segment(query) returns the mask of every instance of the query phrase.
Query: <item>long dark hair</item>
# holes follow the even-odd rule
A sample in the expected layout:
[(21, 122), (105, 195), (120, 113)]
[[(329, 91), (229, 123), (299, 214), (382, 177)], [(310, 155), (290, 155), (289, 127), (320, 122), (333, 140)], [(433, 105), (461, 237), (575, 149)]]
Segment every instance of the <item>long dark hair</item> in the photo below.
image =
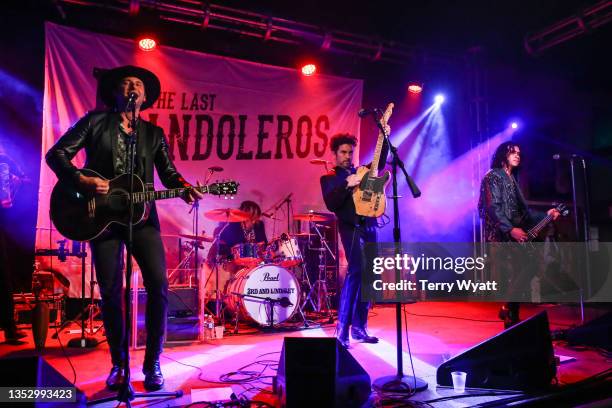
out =
[(261, 217), (262, 211), (259, 205), (253, 201), (247, 200), (248, 201), (243, 201), (240, 205), (239, 209), (243, 211), (249, 212), (253, 212), (257, 217)]
[[(510, 141), (502, 143), (498, 146), (493, 156), (491, 163), (491, 169), (501, 168), (503, 169), (505, 164), (507, 164), (508, 155), (514, 147), (521, 147), (518, 143)], [(518, 170), (515, 167), (512, 171), (515, 175)]]

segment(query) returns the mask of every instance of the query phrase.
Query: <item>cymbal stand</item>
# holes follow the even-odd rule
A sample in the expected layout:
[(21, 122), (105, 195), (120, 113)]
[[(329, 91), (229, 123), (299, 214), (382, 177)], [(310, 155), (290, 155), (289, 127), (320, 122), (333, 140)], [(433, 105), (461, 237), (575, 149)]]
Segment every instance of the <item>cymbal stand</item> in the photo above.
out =
[[(203, 249), (203, 246), (198, 242), (194, 240), (186, 241), (185, 244), (191, 247), (185, 256), (174, 269), (171, 270), (168, 275), (168, 280), (171, 281), (175, 273), (180, 270), (188, 268), (197, 250), (196, 248)], [(189, 282), (189, 287), (191, 287), (192, 281), (191, 276), (188, 282)], [(198, 268), (197, 261), (194, 267)]]
[[(303, 303), (302, 309), (309, 301), (317, 313), (321, 313), (323, 308), (321, 301), (321, 296), (323, 296), (325, 300), (325, 305), (326, 312), (329, 318), (329, 322), (333, 324), (333, 317), (326, 280), (326, 272), (327, 266), (326, 257), (328, 253), (331, 255), (332, 259), (336, 259), (334, 254), (320, 230), (318, 225), (314, 221), (309, 221), (311, 228), (316, 232), (320, 239), (321, 247), (308, 249), (319, 252), (319, 262), (317, 279), (311, 289)], [(312, 299), (313, 293), (316, 293), (317, 298), (316, 307)]]
[(220, 238), (223, 232), (229, 225), (229, 214), (227, 215), (228, 220), (225, 223), (225, 224), (219, 232), (212, 244), (216, 247), (216, 251), (215, 262), (212, 273), (215, 272), (215, 318), (220, 321), (222, 320), (221, 311), (221, 296), (219, 288), (219, 265), (221, 260), (220, 257)]

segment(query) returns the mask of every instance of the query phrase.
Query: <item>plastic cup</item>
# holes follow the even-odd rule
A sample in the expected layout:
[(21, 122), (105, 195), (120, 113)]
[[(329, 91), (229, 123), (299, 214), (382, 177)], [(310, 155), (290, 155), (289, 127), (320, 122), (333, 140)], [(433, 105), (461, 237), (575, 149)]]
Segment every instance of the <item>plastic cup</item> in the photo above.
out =
[(465, 388), (467, 373), (465, 372), (459, 371), (455, 371), (451, 373), (454, 391), (457, 393), (463, 393), (465, 392)]
[(223, 337), (224, 330), (224, 326), (215, 326), (215, 338), (218, 339), (222, 339)]

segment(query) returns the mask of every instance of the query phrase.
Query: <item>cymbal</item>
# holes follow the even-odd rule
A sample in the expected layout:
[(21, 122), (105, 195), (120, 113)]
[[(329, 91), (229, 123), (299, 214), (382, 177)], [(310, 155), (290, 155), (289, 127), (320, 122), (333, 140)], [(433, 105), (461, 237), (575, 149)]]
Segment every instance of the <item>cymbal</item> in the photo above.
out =
[(299, 221), (306, 221), (317, 222), (328, 221), (330, 218), (326, 216), (318, 214), (310, 213), (302, 213), (300, 214), (294, 214), (293, 219)]
[(315, 236), (316, 234), (304, 232), (299, 233), (291, 234), (291, 236), (302, 237)]
[(225, 222), (239, 222), (247, 220), (250, 216), (249, 213), (237, 209), (229, 208), (220, 208), (216, 209), (210, 210), (204, 213), (204, 216), (209, 219), (214, 221)]
[(178, 234), (178, 236), (192, 240), (202, 242), (212, 242), (214, 241), (214, 237), (206, 235), (199, 236), (195, 235), (185, 234)]

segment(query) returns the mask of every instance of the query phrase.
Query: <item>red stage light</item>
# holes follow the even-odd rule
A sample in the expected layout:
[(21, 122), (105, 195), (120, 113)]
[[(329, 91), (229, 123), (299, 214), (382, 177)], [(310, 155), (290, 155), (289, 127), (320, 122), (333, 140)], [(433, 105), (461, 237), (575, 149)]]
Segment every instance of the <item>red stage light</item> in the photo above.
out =
[(316, 72), (316, 65), (314, 64), (307, 64), (303, 66), (302, 65), (301, 71), (303, 75), (307, 76), (311, 76), (315, 74)]
[(156, 47), (156, 41), (152, 38), (147, 37), (143, 38), (138, 41), (139, 47), (141, 50), (146, 51), (153, 51)]
[(409, 92), (415, 94), (419, 94), (421, 93), (423, 89), (422, 85), (415, 83), (411, 83), (410, 85), (409, 83), (408, 90)]

